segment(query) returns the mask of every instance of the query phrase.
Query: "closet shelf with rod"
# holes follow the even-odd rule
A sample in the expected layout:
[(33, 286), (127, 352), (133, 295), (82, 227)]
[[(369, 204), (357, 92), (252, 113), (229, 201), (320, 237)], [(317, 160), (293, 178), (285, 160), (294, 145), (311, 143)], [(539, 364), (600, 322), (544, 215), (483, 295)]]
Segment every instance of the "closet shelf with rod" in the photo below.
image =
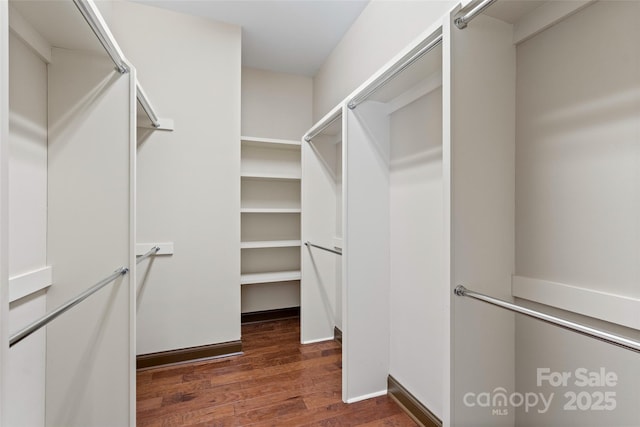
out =
[(335, 107), (316, 124), (303, 136), (304, 141), (311, 142), (313, 138), (320, 134), (338, 120), (342, 118), (342, 111), (341, 104)]
[(464, 297), (468, 297), (517, 313), (587, 336), (614, 345), (636, 352), (640, 353), (640, 342), (609, 332), (598, 329), (579, 323), (548, 314), (497, 298), (467, 289), (467, 288), (459, 284), (454, 291), (455, 295)]
[(440, 33), (431, 38), (424, 41), (409, 52), (397, 62), (394, 66), (387, 69), (364, 87), (354, 96), (349, 100), (348, 105), (349, 109), (355, 109), (361, 103), (368, 99), (372, 94), (385, 85), (428, 53), (437, 47), (442, 45), (443, 35)]
[(121, 276), (126, 275), (129, 271), (129, 269), (125, 267), (120, 267), (113, 273), (75, 297), (61, 305), (49, 313), (14, 334), (10, 338), (10, 347), (16, 344), (46, 325), (59, 316), (77, 305), (96, 292), (114, 281)]
[[(113, 62), (117, 71), (122, 74), (129, 72), (130, 68), (127, 60), (99, 11), (93, 0), (72, 0), (90, 27)], [(159, 118), (142, 87), (138, 81), (136, 81), (136, 95), (138, 102), (144, 113), (148, 118), (151, 124), (151, 128), (159, 130), (173, 130), (173, 121), (169, 119), (163, 119)]]
[(325, 251), (336, 254), (341, 256), (342, 255), (342, 251), (337, 249), (333, 249), (323, 246), (312, 243), (308, 241), (306, 241), (304, 246), (317, 248), (322, 250)]
[(495, 2), (496, 0), (483, 0), (463, 15), (456, 18), (454, 22), (457, 28), (462, 29), (466, 28), (469, 22), (479, 15)]
[[(174, 131), (174, 125), (173, 120), (164, 118), (159, 118), (155, 111), (139, 81), (136, 81), (136, 93), (138, 104), (141, 108), (143, 113), (147, 117), (151, 124), (150, 128), (157, 130)], [(145, 126), (139, 123), (140, 128)]]
[(139, 256), (137, 256), (136, 263), (138, 264), (144, 260), (150, 257), (155, 255), (160, 251), (160, 247), (159, 246), (155, 246), (152, 248), (144, 254)]

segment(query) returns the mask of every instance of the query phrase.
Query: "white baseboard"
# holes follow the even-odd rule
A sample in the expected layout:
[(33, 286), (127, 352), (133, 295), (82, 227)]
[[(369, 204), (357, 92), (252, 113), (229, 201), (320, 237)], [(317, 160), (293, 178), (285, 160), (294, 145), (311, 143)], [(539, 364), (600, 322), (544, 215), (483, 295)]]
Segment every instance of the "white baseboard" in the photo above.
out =
[(303, 344), (311, 344), (328, 341), (331, 341), (335, 338), (332, 336), (329, 337), (321, 338), (310, 340), (304, 340), (300, 342)]
[(385, 388), (386, 389), (375, 392), (347, 399), (346, 403), (350, 403), (348, 404), (354, 403), (365, 400), (377, 397), (382, 396), (387, 394), (387, 389)]

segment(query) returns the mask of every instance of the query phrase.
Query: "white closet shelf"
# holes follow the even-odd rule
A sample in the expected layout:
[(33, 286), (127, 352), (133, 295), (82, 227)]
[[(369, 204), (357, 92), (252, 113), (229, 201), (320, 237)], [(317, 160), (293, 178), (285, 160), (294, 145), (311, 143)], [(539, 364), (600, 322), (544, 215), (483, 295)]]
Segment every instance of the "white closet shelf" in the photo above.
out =
[(270, 241), (249, 241), (241, 242), (241, 249), (269, 248), (294, 247), (301, 247), (301, 240), (272, 240)]
[(301, 208), (241, 208), (240, 212), (243, 213), (301, 213)]
[(245, 179), (260, 180), (288, 180), (295, 181), (301, 179), (300, 175), (285, 174), (269, 173), (256, 173), (246, 172), (241, 174), (241, 178)]
[(271, 138), (267, 138), (247, 136), (241, 136), (241, 142), (243, 145), (256, 146), (260, 146), (271, 145), (276, 146), (282, 148), (286, 148), (295, 149), (301, 147), (301, 141), (281, 139)]
[(278, 282), (301, 280), (301, 271), (283, 271), (281, 272), (260, 273), (248, 274), (241, 274), (241, 285)]

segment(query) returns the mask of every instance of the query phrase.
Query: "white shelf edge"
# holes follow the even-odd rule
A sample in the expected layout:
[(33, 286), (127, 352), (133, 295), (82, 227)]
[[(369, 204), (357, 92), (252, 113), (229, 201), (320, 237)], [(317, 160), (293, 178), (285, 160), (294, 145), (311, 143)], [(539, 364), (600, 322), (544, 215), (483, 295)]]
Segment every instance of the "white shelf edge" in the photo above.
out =
[(578, 286), (534, 278), (512, 275), (512, 296), (525, 299), (557, 308), (635, 329), (640, 331), (640, 299), (630, 296), (620, 295), (602, 291), (585, 288)]
[(241, 242), (241, 249), (271, 248), (292, 247), (301, 247), (301, 240), (272, 240), (270, 241), (249, 241)]
[(301, 180), (301, 176), (287, 175), (283, 175), (263, 173), (241, 173), (241, 178), (249, 179), (264, 180), (290, 180), (292, 181)]
[(267, 138), (247, 136), (241, 136), (241, 141), (244, 142), (262, 143), (267, 144), (273, 144), (293, 146), (301, 146), (301, 141), (291, 140), (272, 138)]
[(9, 303), (13, 302), (40, 291), (49, 287), (53, 284), (53, 274), (51, 266), (46, 266), (34, 271), (33, 271), (9, 278)]
[(282, 282), (300, 280), (301, 278), (301, 271), (283, 271), (281, 272), (260, 273), (246, 274), (241, 274), (241, 285), (246, 285), (264, 283)]
[(301, 208), (241, 208), (240, 212), (243, 213), (301, 213)]

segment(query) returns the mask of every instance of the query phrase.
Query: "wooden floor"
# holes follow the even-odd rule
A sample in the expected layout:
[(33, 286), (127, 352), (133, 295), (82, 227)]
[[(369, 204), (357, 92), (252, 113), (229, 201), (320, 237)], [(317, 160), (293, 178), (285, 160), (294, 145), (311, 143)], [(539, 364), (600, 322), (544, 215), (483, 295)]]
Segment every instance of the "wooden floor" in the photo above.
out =
[(341, 402), (341, 347), (334, 341), (305, 345), (299, 344), (299, 318), (246, 325), (242, 327), (244, 354), (210, 361), (141, 371), (137, 375), (137, 427), (154, 426), (279, 426), (417, 426), (391, 399), (385, 396), (348, 405)]

